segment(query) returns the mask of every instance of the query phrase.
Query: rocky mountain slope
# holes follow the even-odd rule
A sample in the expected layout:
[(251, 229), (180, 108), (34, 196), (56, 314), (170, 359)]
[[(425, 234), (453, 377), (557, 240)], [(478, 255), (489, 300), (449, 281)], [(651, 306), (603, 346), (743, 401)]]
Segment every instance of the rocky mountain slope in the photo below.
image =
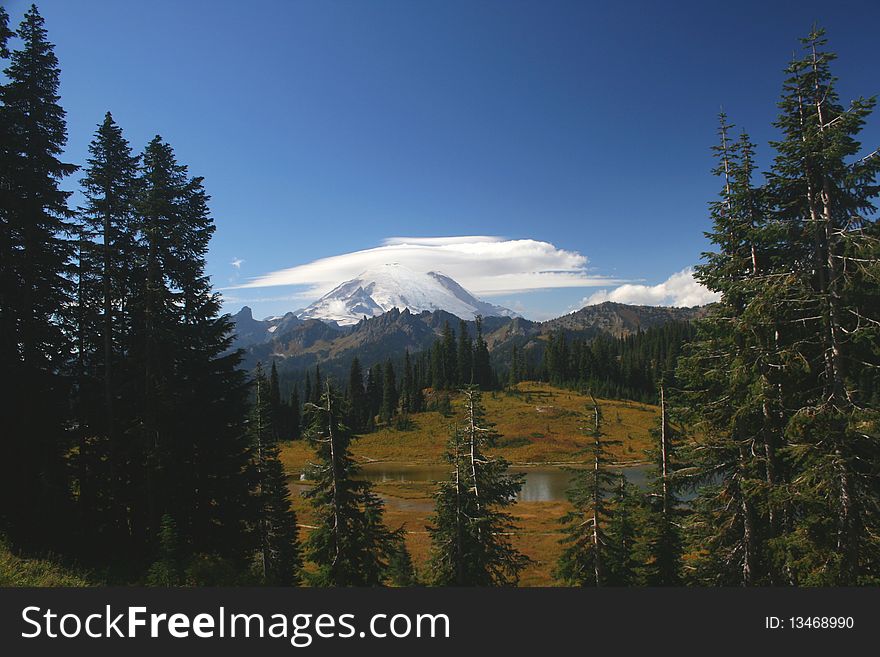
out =
[[(318, 364), (328, 373), (343, 377), (355, 354), (366, 368), (388, 358), (398, 358), (407, 350), (414, 353), (427, 349), (441, 333), (446, 322), (458, 333), (460, 317), (445, 310), (415, 312), (394, 308), (377, 316), (364, 318), (351, 326), (314, 319), (302, 319), (290, 313), (282, 317), (260, 321), (253, 318), (248, 307), (233, 316), (237, 329), (236, 346), (245, 350), (245, 367), (252, 368), (259, 361), (266, 363), (274, 360), (281, 372), (301, 372)], [(619, 337), (674, 321), (688, 321), (704, 316), (707, 308), (670, 308), (630, 305), (608, 302), (592, 306), (588, 306), (570, 314), (543, 322), (535, 322), (519, 317), (488, 316), (483, 318), (483, 335), (494, 358), (505, 359), (514, 345), (538, 359), (549, 334), (561, 330), (573, 336), (591, 338), (601, 334)], [(472, 337), (476, 332), (475, 321), (465, 320)]]

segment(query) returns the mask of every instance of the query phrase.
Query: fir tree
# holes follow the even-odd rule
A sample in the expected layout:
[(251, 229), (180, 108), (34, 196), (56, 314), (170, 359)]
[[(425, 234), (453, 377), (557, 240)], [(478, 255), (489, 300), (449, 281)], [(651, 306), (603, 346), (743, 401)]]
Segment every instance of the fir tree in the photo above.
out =
[(398, 396), (395, 373), (391, 360), (389, 359), (383, 368), (384, 376), (382, 404), (380, 413), (383, 419), (386, 423), (390, 423), (397, 411), (398, 403)]
[(624, 474), (620, 474), (611, 503), (612, 514), (607, 524), (606, 537), (608, 544), (606, 559), (607, 584), (613, 586), (633, 586), (638, 583), (639, 559), (637, 548), (640, 537), (639, 533), (642, 520), (642, 497), (628, 482)]
[(681, 584), (682, 558), (683, 547), (679, 529), (680, 519), (679, 501), (676, 492), (674, 430), (669, 420), (664, 388), (661, 384), (660, 395), (661, 414), (659, 422), (659, 428), (656, 432), (657, 448), (649, 451), (648, 457), (657, 465), (649, 495), (649, 508), (643, 530), (643, 565), (640, 570), (642, 582), (649, 586), (677, 586)]
[(750, 585), (776, 582), (777, 576), (763, 553), (780, 530), (774, 519), (774, 490), (779, 477), (778, 448), (780, 436), (778, 385), (771, 383), (783, 366), (776, 349), (780, 332), (774, 316), (766, 312), (784, 284), (786, 264), (772, 260), (774, 229), (767, 221), (762, 192), (752, 186), (752, 145), (745, 134), (735, 143), (729, 137), (730, 126), (723, 113), (720, 118), (719, 145), (713, 148), (719, 163), (713, 172), (723, 179), (720, 199), (711, 205), (714, 231), (708, 235), (719, 251), (705, 254), (707, 263), (697, 268), (697, 276), (710, 288), (723, 294), (710, 316), (697, 323), (697, 334), (680, 361), (678, 374), (687, 389), (680, 401), (692, 430), (701, 437), (691, 441), (686, 459), (691, 463), (686, 476), (699, 493), (688, 521), (688, 533), (696, 554), (692, 570), (695, 580), (716, 585)]
[(8, 14), (4, 8), (0, 6), (0, 58), (4, 59), (8, 59), (10, 55), (10, 52), (8, 48), (8, 39), (14, 36), (14, 32), (9, 29), (9, 18)]
[(476, 316), (476, 336), (473, 351), (473, 382), (483, 390), (487, 390), (493, 387), (493, 374), (491, 369), (489, 353), (487, 344), (484, 339), (482, 329), (482, 317)]
[(402, 530), (390, 531), (383, 525), (384, 503), (373, 491), (370, 482), (356, 479), (359, 469), (350, 452), (351, 433), (341, 421), (340, 400), (328, 382), (320, 404), (313, 407), (313, 421), (306, 434), (309, 443), (315, 450), (319, 462), (311, 468), (315, 484), (305, 495), (310, 500), (315, 512), (317, 528), (311, 532), (306, 543), (308, 558), (317, 565), (317, 572), (310, 576), (311, 583), (320, 586), (377, 586), (382, 584), (389, 562), (400, 540)]
[(291, 440), (298, 440), (301, 436), (301, 402), (300, 402), (298, 385), (294, 384), (289, 401), (289, 419), (288, 421), (290, 433)]
[[(614, 488), (615, 476), (609, 469), (610, 455), (607, 448), (618, 441), (603, 440), (601, 408), (592, 396), (592, 416), (591, 429), (584, 429), (592, 439), (592, 447), (584, 451), (592, 456), (592, 467), (571, 469), (573, 476), (567, 496), (574, 509), (561, 518), (566, 536), (560, 542), (565, 546), (554, 573), (555, 577), (568, 585), (583, 586), (604, 586), (610, 583), (608, 561), (615, 558), (610, 556), (611, 548), (605, 525), (613, 515), (607, 499)], [(616, 562), (624, 561), (620, 555), (616, 555)]]
[(151, 586), (171, 587), (181, 585), (183, 581), (183, 566), (180, 545), (176, 524), (170, 513), (162, 516), (159, 531), (159, 557), (151, 566), (148, 572), (146, 583)]
[(788, 422), (786, 455), (795, 467), (791, 502), (800, 517), (798, 530), (786, 536), (787, 559), (799, 582), (832, 585), (850, 585), (880, 581), (880, 488), (876, 484), (876, 464), (880, 458), (880, 413), (859, 401), (858, 371), (880, 364), (876, 350), (865, 349), (865, 345), (878, 339), (879, 319), (877, 309), (880, 252), (874, 215), (880, 157), (863, 157), (857, 136), (874, 107), (875, 98), (854, 100), (847, 109), (841, 105), (830, 66), (836, 56), (827, 49), (823, 30), (814, 28), (803, 42), (806, 54), (789, 66), (776, 125), (784, 136), (772, 144), (777, 153), (768, 182), (776, 217), (785, 229), (784, 253), (793, 266), (784, 318), (795, 323), (781, 341), (786, 354), (810, 366), (791, 369), (791, 380), (784, 382), (787, 408), (800, 408)]
[(691, 536), (700, 545), (711, 545), (697, 571), (706, 582), (723, 583), (855, 584), (877, 581), (879, 500), (870, 464), (878, 462), (877, 412), (861, 402), (858, 387), (862, 370), (877, 366), (877, 352), (864, 347), (878, 336), (876, 315), (878, 255), (874, 201), (878, 191), (876, 177), (880, 161), (874, 156), (860, 157), (857, 136), (875, 101), (858, 99), (846, 110), (840, 105), (830, 67), (835, 55), (826, 51), (823, 33), (815, 29), (804, 42), (807, 55), (789, 66), (780, 106), (781, 140), (772, 144), (777, 153), (764, 190), (758, 191), (751, 186), (752, 146), (745, 137), (734, 148), (720, 147), (726, 185), (720, 201), (712, 207), (716, 231), (710, 236), (719, 249), (698, 272), (699, 279), (723, 296), (715, 314), (701, 324), (699, 336), (680, 368), (689, 392), (694, 430), (706, 438), (693, 444), (696, 472), (714, 477), (695, 500)]
[(410, 587), (418, 584), (418, 580), (411, 556), (405, 542), (401, 536), (390, 558), (388, 566), (388, 579), (393, 586), (402, 587)]
[(173, 510), (182, 542), (194, 552), (212, 553), (244, 562), (250, 551), (247, 529), (250, 482), (246, 474), (249, 452), (245, 427), (248, 382), (239, 367), (240, 352), (230, 350), (233, 331), (228, 316), (219, 316), (220, 301), (205, 273), (205, 255), (214, 229), (201, 177), (190, 178), (185, 166), (178, 164), (171, 147), (157, 136), (149, 143), (142, 159), (142, 187), (137, 209), (141, 224), (141, 248), (145, 256), (144, 269), (133, 303), (131, 364), (138, 372), (134, 378), (139, 420), (131, 434), (137, 471), (132, 474), (133, 499), (131, 526), (140, 545), (147, 545), (163, 514)]
[(275, 586), (289, 586), (299, 583), (302, 564), (295, 513), (291, 507), (290, 494), (286, 476), (279, 456), (280, 452), (272, 423), (272, 383), (267, 381), (259, 363), (253, 380), (254, 400), (249, 425), (257, 477), (258, 515), (257, 529), (260, 547), (262, 579), (265, 584)]
[(272, 430), (276, 440), (280, 440), (286, 433), (284, 411), (281, 397), (279, 377), (275, 361), (273, 359), (268, 385), (268, 401), (271, 413), (270, 418), (271, 418)]
[[(86, 203), (80, 210), (80, 255), (78, 265), (77, 344), (78, 396), (76, 409), (80, 439), (77, 461), (79, 504), (84, 508), (83, 527), (89, 534), (102, 537), (90, 550), (118, 549), (119, 534), (125, 534), (125, 502), (124, 484), (127, 480), (128, 464), (121, 434), (132, 422), (126, 415), (131, 400), (117, 400), (120, 390), (126, 390), (131, 373), (126, 369), (125, 354), (129, 351), (131, 327), (130, 295), (136, 286), (137, 263), (141, 260), (134, 211), (138, 188), (138, 160), (108, 111), (89, 147), (90, 156), (81, 182)], [(105, 529), (116, 539), (107, 540)]]
[(5, 11), (0, 26), (0, 49), (11, 57), (0, 92), (0, 259), (0, 364), (6, 380), (16, 382), (2, 398), (4, 457), (9, 465), (0, 484), (0, 524), (15, 546), (46, 547), (54, 535), (65, 536), (64, 523), (69, 514), (69, 488), (63, 458), (68, 448), (63, 426), (67, 409), (67, 383), (60, 375), (66, 368), (72, 348), (67, 328), (72, 321), (75, 297), (71, 279), (75, 243), (67, 237), (75, 232), (67, 202), (70, 192), (62, 190), (62, 181), (77, 169), (59, 159), (67, 141), (65, 114), (59, 103), (59, 65), (37, 7), (31, 5), (17, 31), (22, 46), (10, 53), (6, 45), (9, 33)]
[(409, 350), (405, 350), (404, 359), (403, 378), (401, 386), (401, 409), (406, 415), (410, 412), (416, 412), (420, 410), (416, 402), (415, 385), (412, 365), (410, 357)]
[(378, 363), (369, 369), (367, 381), (366, 392), (369, 405), (369, 421), (372, 426), (376, 416), (380, 415), (384, 393), (384, 377), (382, 365)]
[(457, 359), (456, 340), (455, 333), (447, 320), (444, 324), (441, 338), (443, 366), (443, 388), (448, 389), (454, 388), (459, 380), (459, 371)]
[(472, 346), (466, 322), (460, 319), (457, 352), (458, 376), (457, 385), (468, 385), (473, 383), (473, 361)]
[(431, 348), (430, 366), (431, 378), (431, 387), (436, 390), (447, 389), (446, 378), (445, 359), (443, 353), (443, 342), (439, 339), (434, 341)]
[(464, 421), (452, 430), (445, 457), (452, 469), (450, 478), (441, 484), (436, 497), (435, 512), (428, 527), (432, 544), (429, 568), (433, 582), (437, 585), (480, 586), (496, 586), (515, 585), (521, 572), (530, 560), (514, 548), (506, 535), (516, 528), (512, 517), (505, 509), (513, 504), (523, 484), (523, 475), (509, 475), (507, 460), (486, 455), (484, 450), (494, 445), (498, 437), (493, 425), (486, 420), (480, 392), (474, 385), (463, 390), (465, 413)]
[(364, 380), (363, 373), (359, 359), (354, 356), (350, 368), (348, 388), (349, 402), (349, 416), (348, 423), (351, 429), (355, 433), (360, 433), (364, 431), (368, 428), (368, 418), (370, 411), (364, 386)]
[(508, 388), (512, 390), (515, 388), (520, 379), (518, 358), (518, 354), (516, 344), (512, 346), (510, 367), (508, 374)]
[(314, 387), (312, 393), (312, 397), (309, 401), (316, 404), (320, 401), (324, 387), (324, 383), (321, 376), (320, 366), (316, 364), (315, 369), (315, 376)]

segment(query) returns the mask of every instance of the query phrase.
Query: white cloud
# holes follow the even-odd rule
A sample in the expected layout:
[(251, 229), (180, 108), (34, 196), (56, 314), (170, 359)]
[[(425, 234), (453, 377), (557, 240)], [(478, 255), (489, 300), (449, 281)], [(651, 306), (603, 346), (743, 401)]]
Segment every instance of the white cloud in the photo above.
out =
[(370, 268), (389, 263), (398, 263), (420, 272), (437, 271), (448, 275), (474, 294), (488, 296), (526, 292), (551, 288), (572, 288), (619, 284), (623, 281), (587, 274), (587, 257), (579, 253), (558, 248), (551, 243), (529, 239), (512, 240), (487, 236), (456, 236), (419, 238), (395, 237), (384, 240), (382, 246), (320, 259), (306, 264), (265, 274), (237, 287), (242, 288), (257, 288), (275, 286), (306, 286), (298, 296), (303, 299), (320, 297), (342, 282), (353, 278)]
[(720, 295), (710, 290), (695, 280), (692, 268), (687, 268), (670, 276), (666, 281), (652, 286), (637, 284), (624, 284), (612, 290), (600, 290), (582, 300), (581, 305), (592, 305), (608, 301), (637, 305), (646, 305), (688, 307), (710, 303), (719, 299)]
[(231, 266), (237, 270), (240, 270), (241, 267), (245, 262), (246, 261), (240, 258), (234, 258), (230, 264), (231, 264)]
[(396, 237), (386, 238), (383, 242), (384, 246), (412, 245), (431, 246), (439, 246), (460, 244), (494, 242), (504, 242), (504, 238), (493, 236), (450, 236), (448, 237)]

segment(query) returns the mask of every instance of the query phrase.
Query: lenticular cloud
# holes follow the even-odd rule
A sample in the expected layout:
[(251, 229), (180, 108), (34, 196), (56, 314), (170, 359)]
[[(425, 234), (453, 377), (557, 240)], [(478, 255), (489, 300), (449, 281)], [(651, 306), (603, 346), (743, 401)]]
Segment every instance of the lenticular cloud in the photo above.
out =
[(260, 276), (238, 287), (255, 288), (274, 286), (306, 286), (301, 294), (303, 298), (321, 296), (343, 281), (350, 280), (366, 270), (382, 265), (398, 263), (418, 272), (438, 271), (452, 278), (475, 294), (489, 296), (556, 288), (572, 288), (619, 284), (623, 281), (587, 274), (587, 258), (578, 252), (561, 249), (550, 243), (531, 239), (510, 240), (488, 236), (454, 236), (450, 237), (395, 237), (384, 240), (381, 246), (325, 258)]

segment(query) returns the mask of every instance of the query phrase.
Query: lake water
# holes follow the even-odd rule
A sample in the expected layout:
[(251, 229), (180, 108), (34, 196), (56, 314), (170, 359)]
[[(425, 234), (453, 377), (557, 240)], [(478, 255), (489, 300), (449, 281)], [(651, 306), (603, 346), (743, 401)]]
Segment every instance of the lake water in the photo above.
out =
[[(561, 468), (551, 466), (517, 467), (510, 467), (510, 472), (526, 474), (525, 481), (518, 499), (525, 501), (558, 501), (565, 500), (565, 493), (570, 484), (571, 474)], [(366, 464), (362, 466), (362, 476), (375, 483), (386, 482), (432, 483), (447, 479), (450, 470), (447, 466), (429, 465), (411, 465), (388, 462)], [(621, 469), (629, 482), (640, 487), (646, 486), (647, 466), (640, 465)]]

